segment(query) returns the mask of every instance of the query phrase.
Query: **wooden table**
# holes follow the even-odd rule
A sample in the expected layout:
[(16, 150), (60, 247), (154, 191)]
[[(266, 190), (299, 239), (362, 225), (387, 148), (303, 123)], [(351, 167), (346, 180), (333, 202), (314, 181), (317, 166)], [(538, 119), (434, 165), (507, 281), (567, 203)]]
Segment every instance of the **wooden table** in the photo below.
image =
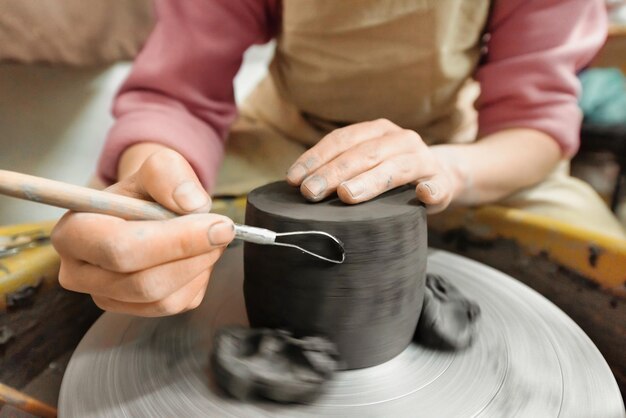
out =
[(592, 66), (597, 67), (616, 67), (620, 68), (626, 74), (626, 26), (618, 25), (611, 25), (609, 29), (609, 34), (606, 43), (602, 49), (592, 62)]

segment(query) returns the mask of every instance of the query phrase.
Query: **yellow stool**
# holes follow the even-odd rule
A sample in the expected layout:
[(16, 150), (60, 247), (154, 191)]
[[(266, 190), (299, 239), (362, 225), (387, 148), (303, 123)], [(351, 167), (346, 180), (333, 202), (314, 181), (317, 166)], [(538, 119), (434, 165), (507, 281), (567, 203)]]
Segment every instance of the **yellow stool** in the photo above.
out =
[(462, 230), (476, 238), (484, 240), (509, 239), (514, 241), (530, 255), (543, 255), (548, 257), (555, 263), (576, 272), (605, 289), (620, 296), (626, 296), (624, 284), (626, 280), (626, 241), (582, 229), (563, 222), (517, 209), (495, 206), (487, 206), (474, 209), (456, 208), (447, 210), (443, 215), (429, 217), (429, 228), (439, 233), (456, 230)]
[(29, 292), (42, 286), (46, 286), (56, 282), (59, 268), (59, 260), (58, 256), (48, 241), (49, 234), (56, 222), (47, 222), (0, 227), (0, 311), (4, 311), (8, 307), (19, 302), (20, 298), (28, 297)]

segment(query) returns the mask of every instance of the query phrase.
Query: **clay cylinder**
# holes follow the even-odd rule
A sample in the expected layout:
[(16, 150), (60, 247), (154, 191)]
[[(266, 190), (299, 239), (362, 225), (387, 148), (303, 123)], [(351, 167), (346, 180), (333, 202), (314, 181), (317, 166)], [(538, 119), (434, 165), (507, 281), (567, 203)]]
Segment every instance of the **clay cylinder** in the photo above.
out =
[(403, 351), (412, 339), (423, 303), (427, 249), (426, 209), (416, 201), (413, 187), (395, 189), (374, 200), (356, 205), (345, 205), (335, 197), (319, 203), (309, 203), (300, 194), (299, 190), (280, 181), (259, 188), (249, 193), (246, 211), (246, 224), (282, 232), (313, 230), (325, 231), (336, 236), (344, 243), (346, 258), (344, 264), (333, 264), (316, 259), (295, 249), (248, 243), (244, 245), (244, 295), (250, 326), (288, 329), (298, 336), (324, 335), (336, 343), (345, 369), (363, 368), (383, 363)]

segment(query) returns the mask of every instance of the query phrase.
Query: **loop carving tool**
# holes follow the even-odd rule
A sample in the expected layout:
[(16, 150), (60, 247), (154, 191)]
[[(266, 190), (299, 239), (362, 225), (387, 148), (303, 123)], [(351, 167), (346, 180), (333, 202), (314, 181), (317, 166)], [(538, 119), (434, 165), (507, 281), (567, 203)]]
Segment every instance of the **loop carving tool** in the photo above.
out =
[[(156, 203), (130, 197), (24, 174), (0, 169), (0, 194), (63, 208), (79, 212), (99, 213), (114, 216), (128, 220), (165, 220), (180, 216)], [(285, 247), (294, 248), (312, 256), (327, 262), (341, 264), (345, 259), (345, 251), (342, 242), (334, 236), (322, 231), (275, 232), (267, 229), (235, 224), (235, 238), (248, 242), (265, 245), (275, 245)], [(322, 254), (304, 247), (309, 241), (323, 239), (322, 247), (329, 249)], [(320, 248), (319, 241), (315, 247)]]

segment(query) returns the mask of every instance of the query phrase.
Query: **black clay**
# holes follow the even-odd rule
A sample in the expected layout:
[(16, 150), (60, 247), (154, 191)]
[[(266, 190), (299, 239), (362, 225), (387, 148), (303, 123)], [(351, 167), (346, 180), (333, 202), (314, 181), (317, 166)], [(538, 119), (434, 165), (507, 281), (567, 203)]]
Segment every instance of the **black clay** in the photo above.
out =
[(335, 345), (323, 337), (310, 336), (300, 339), (292, 337), (289, 332), (281, 330), (255, 329), (233, 326), (220, 329), (215, 337), (211, 363), (217, 383), (232, 396), (241, 400), (246, 400), (261, 397), (284, 403), (305, 402), (312, 401), (322, 392), (324, 385), (332, 376), (338, 366), (338, 355)]
[(345, 244), (346, 260), (340, 266), (309, 257), (295, 249), (246, 243), (244, 249), (244, 293), (249, 320), (252, 327), (287, 329), (297, 336), (318, 335), (326, 336), (337, 345), (345, 369), (352, 369), (373, 366), (389, 360), (405, 349), (413, 336), (423, 303), (427, 245), (426, 215), (424, 207), (416, 201), (413, 187), (409, 186), (393, 190), (374, 200), (356, 205), (345, 205), (335, 197), (319, 203), (308, 203), (296, 189), (281, 181), (258, 188), (249, 194), (246, 212), (246, 224), (270, 229), (279, 232), (310, 230), (325, 231), (338, 237)]
[(414, 339), (421, 344), (429, 347), (446, 350), (458, 350), (468, 347), (476, 338), (481, 309), (477, 303), (469, 299), (447, 280), (441, 276), (428, 273), (426, 281), (424, 304)]

